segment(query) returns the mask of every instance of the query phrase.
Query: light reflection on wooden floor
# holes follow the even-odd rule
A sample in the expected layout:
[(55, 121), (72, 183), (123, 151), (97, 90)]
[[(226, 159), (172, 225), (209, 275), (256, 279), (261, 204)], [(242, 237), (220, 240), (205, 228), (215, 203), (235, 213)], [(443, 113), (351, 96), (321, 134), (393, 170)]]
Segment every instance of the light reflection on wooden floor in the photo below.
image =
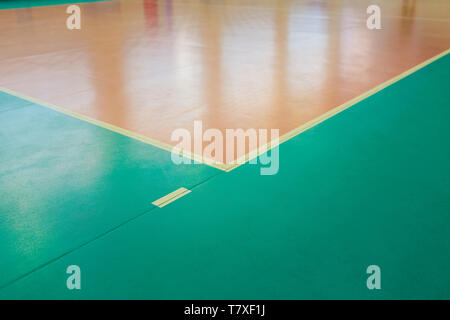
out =
[(179, 127), (192, 130), (194, 120), (202, 120), (205, 128), (279, 128), (282, 135), (428, 59), (450, 48), (450, 2), (441, 0), (413, 1), (387, 0), (378, 2), (382, 11), (382, 30), (367, 30), (366, 25), (366, 3), (362, 1), (256, 1), (252, 0), (238, 1), (127, 0), (110, 2), (82, 4), (82, 31), (71, 31), (65, 28), (66, 6), (32, 8), (0, 11), (0, 85), (24, 94), (172, 145), (171, 132)]

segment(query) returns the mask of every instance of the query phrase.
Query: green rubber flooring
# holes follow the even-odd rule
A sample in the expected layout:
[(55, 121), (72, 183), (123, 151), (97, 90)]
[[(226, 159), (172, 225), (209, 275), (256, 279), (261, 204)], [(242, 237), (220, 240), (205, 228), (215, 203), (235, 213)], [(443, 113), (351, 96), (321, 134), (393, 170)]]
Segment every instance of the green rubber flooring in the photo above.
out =
[(181, 187), (191, 188), (213, 176), (224, 172), (203, 165), (177, 166), (171, 162), (170, 153), (124, 136), (0, 92), (0, 287), (107, 232), (136, 217), (155, 208), (152, 202)]
[[(203, 166), (173, 166), (168, 153), (35, 105), (21, 106), (0, 113), (0, 211), (1, 299), (64, 299), (319, 299), (450, 299), (450, 191), (450, 54), (281, 145), (280, 150), (280, 168), (277, 175), (261, 176), (257, 165), (244, 165), (226, 174)], [(192, 189), (191, 193), (162, 208), (149, 208), (150, 201), (181, 186)], [(370, 264), (381, 267), (381, 290), (368, 290), (366, 269)], [(68, 290), (66, 268), (74, 264), (81, 267), (81, 290)]]
[(106, 1), (112, 1), (110, 0), (0, 0), (0, 9), (10, 9), (23, 8), (36, 7), (56, 5), (74, 4), (81, 3), (95, 2)]

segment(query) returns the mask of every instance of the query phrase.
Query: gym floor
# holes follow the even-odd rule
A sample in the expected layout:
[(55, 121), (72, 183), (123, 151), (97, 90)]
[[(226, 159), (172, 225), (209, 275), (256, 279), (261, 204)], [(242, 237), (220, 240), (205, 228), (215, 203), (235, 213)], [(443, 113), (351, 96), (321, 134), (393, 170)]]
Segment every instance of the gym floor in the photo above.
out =
[[(446, 0), (374, 0), (370, 1), (276, 0), (147, 0), (85, 1), (81, 4), (81, 30), (69, 30), (66, 26), (68, 1), (0, 1), (0, 299), (450, 299), (450, 98), (450, 2)], [(248, 150), (227, 162), (176, 164), (171, 160), (172, 132), (180, 127), (192, 131), (196, 119), (206, 128), (280, 129), (279, 169), (276, 175), (260, 175), (260, 165), (236, 164), (235, 160), (255, 150)], [(67, 290), (67, 266), (79, 265), (82, 276), (82, 290)], [(381, 270), (382, 290), (368, 290), (366, 267), (377, 264)], [(382, 29), (367, 29), (367, 7), (373, 3), (381, 8)], [(168, 201), (158, 200), (181, 188), (190, 190)], [(201, 160), (202, 154), (190, 149), (185, 156)]]

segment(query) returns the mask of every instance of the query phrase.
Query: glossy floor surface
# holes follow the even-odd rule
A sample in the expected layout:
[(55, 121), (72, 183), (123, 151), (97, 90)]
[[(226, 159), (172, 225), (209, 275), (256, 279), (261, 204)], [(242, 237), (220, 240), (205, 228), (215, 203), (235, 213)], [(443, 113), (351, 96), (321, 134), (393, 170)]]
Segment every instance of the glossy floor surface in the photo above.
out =
[[(7, 95), (0, 97), (0, 299), (104, 299), (108, 298), (137, 299), (333, 299), (450, 299), (450, 164), (450, 54), (281, 145), (279, 174), (261, 177), (257, 165), (245, 165), (227, 173), (203, 165), (175, 167), (170, 160), (170, 153)], [(164, 208), (149, 207), (149, 200), (182, 185), (193, 191)], [(374, 264), (381, 267), (381, 290), (368, 290), (366, 268)], [(68, 290), (66, 268), (77, 264), (81, 270), (81, 290)]]
[(375, 2), (381, 7), (382, 30), (369, 30), (366, 25), (368, 1), (250, 0), (191, 1), (175, 0), (125, 0), (81, 4), (82, 30), (67, 30), (65, 5), (0, 11), (0, 85), (18, 92), (165, 143), (172, 145), (171, 134), (177, 127), (192, 130), (194, 120), (202, 120), (204, 128), (216, 128), (223, 131), (227, 128), (276, 128), (282, 135), (436, 55), (450, 48), (450, 2), (445, 0), (381, 0)]
[(181, 187), (190, 189), (223, 171), (202, 165), (177, 166), (171, 160), (168, 152), (152, 146), (6, 94), (0, 92), (0, 287), (37, 268), (118, 227), (124, 223), (154, 209), (152, 202)]

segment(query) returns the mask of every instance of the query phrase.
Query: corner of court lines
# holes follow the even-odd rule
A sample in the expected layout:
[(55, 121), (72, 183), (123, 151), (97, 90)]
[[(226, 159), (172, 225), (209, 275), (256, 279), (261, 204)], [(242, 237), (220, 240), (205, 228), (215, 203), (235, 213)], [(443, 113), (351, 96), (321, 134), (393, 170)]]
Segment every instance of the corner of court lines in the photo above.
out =
[[(450, 53), (450, 48), (439, 54), (384, 82), (370, 90), (340, 105), (296, 128), (282, 135), (275, 144), (272, 140), (267, 144), (265, 149), (261, 152), (259, 147), (256, 151), (249, 152), (233, 162), (227, 163), (218, 162), (184, 151), (183, 156), (206, 165), (220, 170), (224, 172), (229, 172), (237, 168), (263, 153), (268, 151), (309, 129), (366, 99), (402, 79)], [(0, 87), (0, 91), (38, 105), (47, 108), (108, 130), (148, 144), (165, 151), (172, 152), (173, 146), (154, 139), (84, 115), (17, 92), (8, 88)]]

